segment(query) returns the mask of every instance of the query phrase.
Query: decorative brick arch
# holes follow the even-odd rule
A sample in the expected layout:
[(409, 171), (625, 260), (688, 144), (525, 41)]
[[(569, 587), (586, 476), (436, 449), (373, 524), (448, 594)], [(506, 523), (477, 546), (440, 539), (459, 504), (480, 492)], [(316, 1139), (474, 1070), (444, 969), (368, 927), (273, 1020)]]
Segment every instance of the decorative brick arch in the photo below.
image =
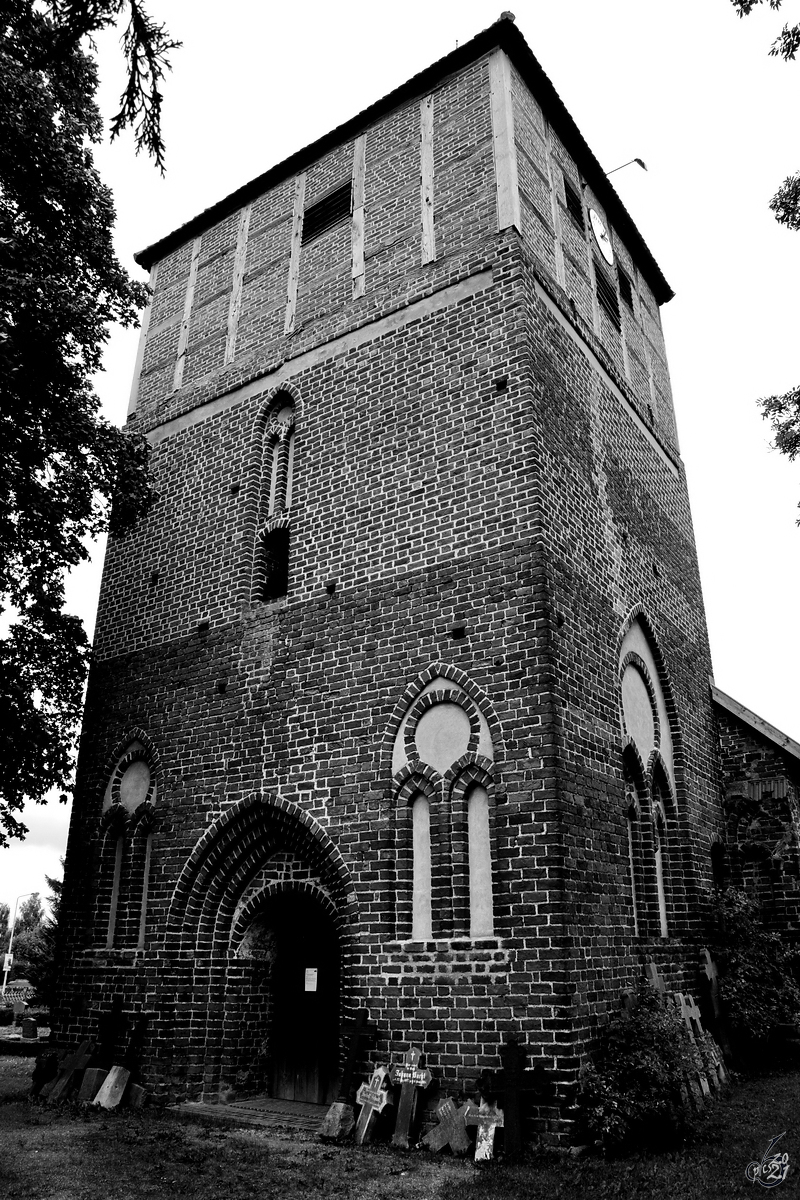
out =
[[(241, 565), (240, 587), (242, 598), (252, 604), (259, 603), (259, 591), (263, 581), (260, 565), (259, 536), (259, 511), (262, 483), (263, 442), (268, 430), (270, 419), (282, 397), (286, 397), (294, 407), (293, 429), (298, 429), (303, 417), (304, 407), (302, 395), (293, 383), (285, 382), (268, 390), (259, 398), (257, 415), (253, 423), (246, 469), (243, 476), (241, 489), (244, 495), (246, 510), (239, 560)], [(289, 527), (289, 518), (280, 516), (273, 520), (273, 528)]]
[[(156, 744), (147, 732), (139, 727), (131, 727), (116, 744), (105, 762), (100, 778), (99, 794), (101, 803), (109, 780), (116, 779), (118, 792), (118, 775), (130, 762), (142, 760), (147, 763), (152, 776), (150, 793), (148, 798), (152, 798), (152, 793), (162, 773), (160, 757)], [(136, 741), (142, 745), (144, 751), (135, 751), (130, 758), (126, 758), (126, 753)]]
[[(674, 776), (676, 799), (682, 801), (685, 795), (685, 760), (680, 720), (669, 673), (661, 649), (661, 643), (652, 621), (641, 603), (637, 603), (630, 610), (622, 623), (618, 632), (615, 653), (615, 663), (619, 663), (618, 686), (621, 687), (621, 680), (624, 667), (619, 662), (623, 642), (632, 626), (638, 621), (642, 626), (657, 668), (658, 680), (668, 717), (670, 733), (672, 739)], [(648, 689), (652, 689), (652, 682), (649, 677), (649, 673), (645, 672)], [(636, 664), (641, 671), (643, 665), (638, 655)], [(626, 666), (628, 661), (626, 654)]]
[(209, 828), (194, 848), (181, 874), (174, 892), (167, 924), (167, 947), (209, 951), (227, 944), (239, 901), (247, 885), (272, 854), (280, 850), (291, 850), (297, 853), (315, 870), (341, 917), (351, 923), (355, 914), (355, 899), (348, 870), (339, 851), (321, 825), (301, 807), (287, 800), (254, 795), (231, 807)]
[[(462, 689), (475, 705), (488, 724), (492, 740), (496, 763), (501, 763), (504, 752), (504, 746), (501, 724), (487, 695), (463, 670), (451, 664), (435, 661), (410, 683), (394, 706), (385, 728), (380, 751), (380, 774), (385, 779), (392, 776), (391, 764), (395, 741), (402, 722), (426, 686), (438, 678), (447, 679)], [(447, 694), (447, 701), (458, 703), (458, 697)], [(441, 698), (440, 693), (434, 693)]]
[(330, 919), (336, 930), (342, 945), (346, 944), (350, 937), (350, 929), (343, 915), (326, 891), (312, 881), (283, 880), (271, 882), (251, 897), (241, 909), (231, 929), (229, 946), (230, 952), (236, 954), (248, 929), (269, 901), (278, 895), (305, 895), (315, 900), (321, 909)]

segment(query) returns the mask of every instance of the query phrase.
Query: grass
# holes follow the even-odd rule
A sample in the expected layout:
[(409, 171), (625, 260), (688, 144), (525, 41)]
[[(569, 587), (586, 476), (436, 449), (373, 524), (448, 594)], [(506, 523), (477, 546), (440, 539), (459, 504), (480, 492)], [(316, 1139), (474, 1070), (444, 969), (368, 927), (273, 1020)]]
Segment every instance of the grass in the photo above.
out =
[(705, 1122), (695, 1144), (677, 1153), (607, 1162), (590, 1156), (535, 1154), (523, 1165), (504, 1167), (501, 1162), (478, 1168), (469, 1161), (456, 1161), (447, 1154), (404, 1153), (385, 1147), (328, 1146), (309, 1135), (210, 1127), (178, 1122), (158, 1111), (106, 1113), (69, 1106), (51, 1109), (26, 1102), (32, 1059), (0, 1058), (0, 1195), (5, 1200), (158, 1200), (189, 1195), (197, 1200), (315, 1200), (324, 1196), (360, 1200), (532, 1200), (605, 1200), (614, 1197), (652, 1197), (661, 1200), (717, 1200), (753, 1196), (759, 1184), (746, 1181), (744, 1171), (750, 1160), (760, 1159), (772, 1137), (787, 1129), (780, 1147), (789, 1152), (790, 1172), (776, 1196), (796, 1194), (796, 1169), (800, 1146), (796, 1117), (800, 1075), (796, 1073), (747, 1080), (730, 1089)]

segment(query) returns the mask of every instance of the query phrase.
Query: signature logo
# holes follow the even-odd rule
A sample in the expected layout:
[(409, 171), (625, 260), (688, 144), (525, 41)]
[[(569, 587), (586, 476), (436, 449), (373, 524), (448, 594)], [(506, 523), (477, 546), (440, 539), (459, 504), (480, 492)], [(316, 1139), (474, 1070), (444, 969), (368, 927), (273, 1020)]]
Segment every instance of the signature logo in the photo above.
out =
[(779, 1140), (785, 1136), (785, 1131), (772, 1139), (760, 1162), (756, 1161), (749, 1163), (745, 1171), (746, 1178), (751, 1182), (758, 1181), (762, 1186), (769, 1187), (776, 1186), (784, 1181), (788, 1172), (789, 1162), (789, 1156), (787, 1152), (780, 1153), (774, 1149)]

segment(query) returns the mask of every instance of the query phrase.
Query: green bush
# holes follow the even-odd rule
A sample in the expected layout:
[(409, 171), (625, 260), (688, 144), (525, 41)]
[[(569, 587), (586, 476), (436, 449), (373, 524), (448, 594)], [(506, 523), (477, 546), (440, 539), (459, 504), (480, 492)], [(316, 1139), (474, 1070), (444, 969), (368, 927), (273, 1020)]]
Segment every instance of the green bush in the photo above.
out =
[(708, 942), (717, 963), (720, 979), (720, 994), (734, 1047), (740, 1054), (760, 1053), (778, 1026), (797, 1024), (800, 1019), (800, 955), (797, 949), (786, 945), (778, 934), (769, 931), (761, 924), (759, 905), (741, 889), (729, 888), (716, 900), (714, 930)]
[(14, 1013), (12, 1007), (0, 1007), (0, 1027), (12, 1025), (14, 1020)]
[(592, 1142), (601, 1145), (606, 1154), (615, 1155), (642, 1148), (665, 1149), (683, 1142), (691, 1129), (692, 1119), (686, 1104), (686, 1078), (693, 1077), (699, 1065), (682, 1020), (671, 1007), (662, 1007), (657, 996), (648, 985), (641, 990), (634, 1012), (616, 1014), (602, 1031), (600, 1047), (593, 1062), (582, 1070), (578, 1099), (584, 1135)]

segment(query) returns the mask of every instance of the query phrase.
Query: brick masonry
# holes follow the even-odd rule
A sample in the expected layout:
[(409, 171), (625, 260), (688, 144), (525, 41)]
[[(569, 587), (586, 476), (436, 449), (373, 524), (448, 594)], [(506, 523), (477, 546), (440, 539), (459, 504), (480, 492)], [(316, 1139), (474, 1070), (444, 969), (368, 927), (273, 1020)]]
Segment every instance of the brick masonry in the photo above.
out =
[[(531, 1094), (530, 1133), (553, 1143), (569, 1137), (571, 1089), (597, 1028), (652, 954), (672, 985), (692, 988), (703, 897), (711, 886), (711, 846), (721, 827), (716, 729), (708, 689), (710, 660), (683, 465), (678, 450), (658, 304), (670, 294), (638, 237), (616, 232), (614, 202), (589, 151), (549, 93), (540, 99), (528, 49), (506, 20), (439, 64), (334, 143), (307, 157), (237, 207), (144, 255), (156, 279), (133, 425), (152, 439), (159, 504), (130, 536), (108, 544), (64, 887), (66, 959), (56, 1028), (66, 1040), (87, 1035), (117, 994), (126, 1010), (151, 1012), (140, 1074), (156, 1095), (213, 1101), (233, 1088), (267, 1087), (276, 1038), (269, 955), (252, 932), (276, 896), (316, 903), (338, 946), (340, 1016), (364, 1006), (378, 1027), (378, 1060), (420, 1043), (444, 1093), (467, 1092), (510, 1034), (521, 1034), (546, 1086)], [(675, 814), (665, 836), (670, 937), (635, 937), (623, 774), (619, 650), (625, 630), (639, 619), (651, 642), (675, 745)], [(263, 429), (273, 404), (292, 402), (296, 429), (288, 592), (269, 604), (255, 600)], [(463, 693), (483, 732), (483, 753), (466, 753), (446, 780), (412, 761), (402, 779), (393, 771), (392, 746), (410, 704), (428, 686)], [(350, 178), (357, 138), (364, 137), (363, 296), (353, 284), (355, 225), (342, 221), (300, 249), (292, 333), (286, 334), (298, 174), (303, 171), (306, 207)], [(494, 935), (470, 940), (465, 793), (475, 780), (489, 790)], [(565, 210), (565, 175), (606, 219), (618, 260), (633, 283), (632, 307), (621, 300), (619, 329), (597, 305), (592, 235)], [(506, 112), (511, 114), (521, 227), (497, 228), (503, 162), (495, 161), (489, 61), (499, 45), (511, 56)], [(410, 942), (412, 795), (431, 795), (434, 939)], [(106, 800), (109, 781), (134, 740), (143, 747), (155, 790), (131, 815)], [(432, 96), (435, 258), (424, 262), (420, 186), (420, 101)], [(185, 341), (180, 387), (174, 388), (182, 327)], [(237, 268), (237, 237), (247, 234), (243, 271)], [(225, 362), (235, 310), (235, 356)]]

